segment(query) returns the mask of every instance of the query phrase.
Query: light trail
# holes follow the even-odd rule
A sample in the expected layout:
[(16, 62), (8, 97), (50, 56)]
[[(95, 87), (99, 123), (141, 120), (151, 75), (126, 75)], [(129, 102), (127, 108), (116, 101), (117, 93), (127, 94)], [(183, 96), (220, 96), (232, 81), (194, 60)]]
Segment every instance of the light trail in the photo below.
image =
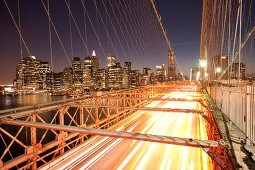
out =
[[(87, 142), (82, 150), (69, 158), (73, 158), (70, 162), (63, 161), (56, 166), (52, 166), (50, 169), (59, 169), (60, 166), (64, 169), (140, 169), (198, 169), (212, 169), (212, 162), (210, 158), (201, 148), (197, 148), (168, 144), (164, 144), (141, 141), (126, 139), (121, 139), (105, 137), (100, 137), (96, 136)], [(128, 125), (128, 121), (121, 123), (115, 127), (115, 130), (123, 130), (148, 134), (172, 136), (207, 140), (206, 122), (201, 115), (197, 114), (177, 113), (165, 112), (139, 111), (140, 117), (130, 125)], [(196, 109), (200, 107), (198, 102), (167, 101), (154, 101), (146, 107), (169, 108), (179, 108)], [(194, 93), (171, 92), (162, 98), (186, 98), (191, 99), (198, 94)]]

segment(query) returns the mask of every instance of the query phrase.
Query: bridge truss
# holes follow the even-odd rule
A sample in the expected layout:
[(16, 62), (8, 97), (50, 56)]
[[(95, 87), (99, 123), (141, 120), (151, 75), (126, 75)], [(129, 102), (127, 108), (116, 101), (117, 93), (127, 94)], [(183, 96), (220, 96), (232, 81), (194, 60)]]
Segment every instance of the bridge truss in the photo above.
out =
[[(221, 137), (212, 113), (198, 85), (194, 89), (194, 86), (189, 86), (189, 82), (182, 82), (182, 89), (173, 84), (148, 86), (136, 89), (117, 91), (111, 92), (97, 97), (85, 98), (56, 102), (17, 109), (12, 109), (0, 112), (0, 140), (1, 144), (0, 161), (0, 169), (20, 168), (23, 169), (36, 169), (42, 165), (47, 163), (62, 155), (69, 150), (76, 147), (95, 135), (108, 136), (113, 137), (147, 141), (193, 147), (202, 147), (214, 161), (214, 169), (235, 169), (228, 154), (228, 149)], [(110, 130), (109, 128), (128, 117), (132, 117), (134, 121), (141, 115), (136, 111), (149, 111), (182, 112), (189, 114), (201, 114), (207, 123), (208, 140), (202, 140), (164, 136), (144, 134)], [(167, 101), (199, 102), (202, 109), (199, 110), (145, 107), (151, 102), (156, 100)], [(172, 91), (177, 92), (198, 92), (199, 96), (188, 98), (166, 98), (162, 96)]]

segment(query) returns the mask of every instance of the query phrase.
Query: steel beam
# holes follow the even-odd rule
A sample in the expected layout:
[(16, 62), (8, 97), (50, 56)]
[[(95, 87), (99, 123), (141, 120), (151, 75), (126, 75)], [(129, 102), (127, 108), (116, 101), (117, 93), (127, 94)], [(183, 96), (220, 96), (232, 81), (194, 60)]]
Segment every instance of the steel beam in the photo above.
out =
[(196, 113), (203, 114), (204, 112), (204, 111), (193, 109), (186, 109), (170, 108), (158, 108), (152, 107), (154, 108), (150, 107), (138, 107), (140, 106), (134, 107), (129, 107), (117, 106), (113, 106), (97, 105), (98, 106), (90, 105), (85, 105), (73, 104), (75, 105), (71, 105), (71, 107), (77, 107), (92, 108), (96, 109), (97, 108), (114, 109), (117, 109), (122, 110), (120, 109), (127, 110), (133, 110), (138, 111), (136, 110), (147, 111), (151, 111), (168, 112), (175, 112), (192, 113)]
[(121, 131), (116, 131), (99, 129), (89, 128), (84, 127), (84, 128), (63, 125), (49, 124), (42, 123), (36, 122), (30, 122), (18, 120), (4, 119), (5, 120), (0, 120), (0, 123), (13, 125), (20, 126), (32, 127), (34, 128), (49, 129), (62, 131), (69, 132), (84, 134), (89, 134), (93, 135), (106, 136), (118, 138), (123, 138), (128, 139), (145, 141), (161, 143), (177, 145), (183, 146), (198, 147), (208, 148), (213, 147), (218, 147), (222, 141), (202, 140), (187, 138), (174, 137), (158, 135), (145, 134), (137, 133), (133, 133)]
[[(229, 163), (230, 159), (226, 159), (227, 155), (228, 157), (226, 149), (227, 148), (221, 148), (221, 146), (219, 146), (219, 147), (221, 151), (221, 153), (218, 153), (213, 150), (215, 149), (209, 148), (203, 148), (203, 149), (223, 170), (234, 170), (235, 168), (233, 166), (232, 162), (230, 162)], [(224, 153), (225, 151), (226, 153)]]
[(143, 100), (156, 101), (173, 101), (188, 102), (200, 102), (203, 100), (200, 98), (195, 99), (191, 98), (193, 99), (179, 98), (169, 98), (153, 97), (149, 98), (143, 97), (127, 97), (123, 96), (119, 97), (112, 96), (108, 96), (106, 97), (102, 97), (102, 99), (107, 99), (116, 100), (120, 99), (125, 100), (130, 100), (134, 101), (136, 100), (140, 100), (145, 101)]
[[(32, 152), (33, 156), (31, 164), (32, 164), (31, 167), (31, 169), (36, 170), (37, 168), (37, 161), (36, 163), (37, 157), (37, 150), (36, 143), (37, 145), (36, 138), (36, 129), (35, 127), (31, 127), (31, 133), (30, 131), (31, 142)], [(31, 117), (31, 122), (36, 122), (36, 114), (33, 114)]]

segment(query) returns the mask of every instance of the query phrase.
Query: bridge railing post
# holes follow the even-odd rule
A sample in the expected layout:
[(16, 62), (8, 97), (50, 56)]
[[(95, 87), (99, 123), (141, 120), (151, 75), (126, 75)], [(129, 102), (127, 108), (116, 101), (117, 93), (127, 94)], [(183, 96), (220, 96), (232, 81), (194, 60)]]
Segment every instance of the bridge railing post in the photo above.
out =
[(97, 108), (95, 108), (95, 120), (96, 128), (99, 128), (99, 109)]
[[(110, 126), (110, 109), (109, 108), (105, 109), (107, 110), (106, 113), (107, 111), (106, 115), (107, 113), (107, 128), (111, 127)], [(109, 103), (109, 99), (107, 99), (107, 106), (109, 106), (110, 102)]]
[[(117, 123), (120, 119), (119, 112), (119, 109), (116, 109), (117, 119)], [(120, 104), (119, 103), (119, 99), (117, 99), (117, 106), (118, 108)]]
[[(80, 118), (80, 127), (84, 127), (84, 108), (82, 107), (79, 108), (80, 110), (79, 114)], [(81, 139), (80, 140), (81, 143), (84, 142), (84, 135), (82, 134), (80, 134)]]
[[(36, 168), (37, 170), (37, 151), (36, 147), (37, 149), (36, 143), (37, 145), (36, 136), (36, 129), (35, 127), (31, 127), (31, 147), (33, 148), (33, 152), (32, 165), (31, 169), (35, 170)], [(33, 114), (31, 117), (31, 121), (34, 122), (36, 122), (36, 114)]]
[[(64, 137), (64, 131), (61, 131), (59, 135), (59, 139), (57, 140), (62, 140), (61, 145), (60, 153), (61, 155), (64, 154), (64, 148), (65, 144)], [(64, 119), (65, 109), (63, 106), (60, 110), (59, 115), (59, 123), (60, 125), (64, 125)]]

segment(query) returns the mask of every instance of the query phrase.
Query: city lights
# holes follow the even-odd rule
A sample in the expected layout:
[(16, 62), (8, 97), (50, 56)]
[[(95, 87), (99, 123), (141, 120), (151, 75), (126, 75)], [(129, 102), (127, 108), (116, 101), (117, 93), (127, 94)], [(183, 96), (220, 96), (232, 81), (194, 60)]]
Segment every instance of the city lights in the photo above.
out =
[(207, 68), (207, 60), (199, 60), (200, 67), (205, 68)]

